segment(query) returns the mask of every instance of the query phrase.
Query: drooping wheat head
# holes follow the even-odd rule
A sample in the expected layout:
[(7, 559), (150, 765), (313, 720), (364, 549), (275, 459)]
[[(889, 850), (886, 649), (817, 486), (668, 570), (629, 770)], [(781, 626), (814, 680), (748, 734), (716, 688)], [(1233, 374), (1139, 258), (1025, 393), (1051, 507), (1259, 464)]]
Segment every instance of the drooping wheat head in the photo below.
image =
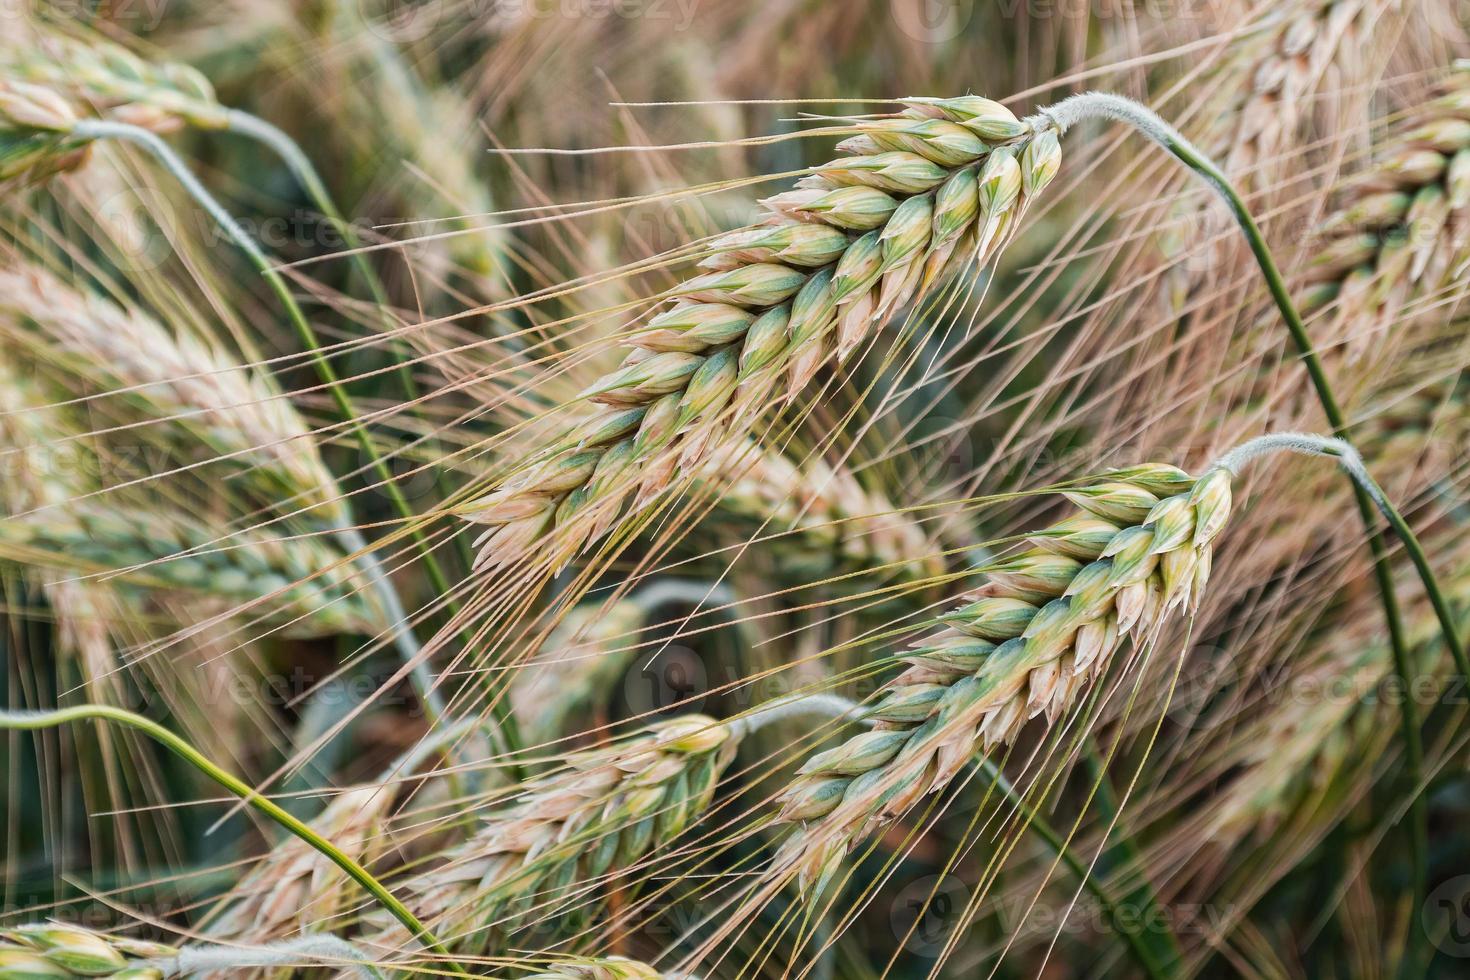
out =
[(917, 800), (946, 786), (976, 752), (1011, 742), (1029, 719), (1042, 714), (1052, 725), (1104, 669), (1127, 637), (1143, 643), (1171, 609), (1196, 607), (1210, 573), (1211, 543), (1230, 515), (1231, 473), (1217, 467), (1197, 479), (1170, 465), (1150, 464), (1112, 472), (1107, 481), (1066, 492), (1082, 513), (1033, 536), (1033, 547), (987, 569), (988, 579), (967, 604), (945, 616), (946, 628), (900, 655), (909, 667), (884, 686), (868, 714), (877, 726), (809, 759), (781, 798), (780, 819), (801, 824), (783, 846), (776, 868), (796, 870), (804, 891), (820, 893), (836, 873), (843, 854), (863, 836), (906, 811)]
[(279, 627), (288, 635), (307, 636), (380, 631), (387, 619), (346, 557), (315, 536), (287, 537), (258, 530), (225, 531), (177, 513), (116, 504), (102, 498), (22, 515), (0, 523), (0, 555), (13, 561), (86, 573), (106, 573), (106, 582), (191, 594), (208, 604), (214, 600), (220, 614), (237, 610)]
[(151, 62), (100, 36), (74, 37), (47, 30), (19, 31), (0, 44), (0, 72), (11, 80), (44, 86), (108, 112), (113, 119), (159, 132), (171, 131), (186, 123), (204, 129), (224, 128), (228, 116), (207, 79), (192, 67), (176, 62)]
[(0, 181), (42, 179), (81, 167), (88, 160), (91, 142), (70, 134), (79, 117), (75, 109), (67, 100), (48, 88), (0, 78)]
[(755, 415), (805, 389), (823, 364), (849, 356), (895, 311), (956, 269), (988, 261), (1013, 230), (1027, 203), (1051, 181), (1061, 161), (1055, 129), (1034, 129), (998, 104), (978, 97), (909, 100), (901, 115), (854, 122), (841, 146), (847, 153), (799, 180), (797, 189), (766, 200), (769, 216), (763, 223), (707, 241), (696, 250), (706, 271), (656, 297), (665, 308), (632, 333), (624, 365), (590, 385), (580, 396), (597, 407), (483, 498), (465, 508), (466, 519), (491, 526), (478, 542), (482, 566), (504, 565), (558, 535), (550, 550), (563, 560), (610, 527), (631, 495), (636, 509), (659, 495), (728, 438), (743, 437)]

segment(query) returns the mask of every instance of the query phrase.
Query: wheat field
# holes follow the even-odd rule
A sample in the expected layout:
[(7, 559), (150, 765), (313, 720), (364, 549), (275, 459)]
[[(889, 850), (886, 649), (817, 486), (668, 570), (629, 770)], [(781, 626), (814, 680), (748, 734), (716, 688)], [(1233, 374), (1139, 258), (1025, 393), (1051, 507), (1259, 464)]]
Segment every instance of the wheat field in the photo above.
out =
[(0, 802), (0, 980), (198, 977), (494, 977), (509, 980), (930, 980), (934, 978), (1456, 978), (1470, 966), (1470, 8), (1461, 0), (1030, 0), (224, 0), (20, 1), (0, 8)]

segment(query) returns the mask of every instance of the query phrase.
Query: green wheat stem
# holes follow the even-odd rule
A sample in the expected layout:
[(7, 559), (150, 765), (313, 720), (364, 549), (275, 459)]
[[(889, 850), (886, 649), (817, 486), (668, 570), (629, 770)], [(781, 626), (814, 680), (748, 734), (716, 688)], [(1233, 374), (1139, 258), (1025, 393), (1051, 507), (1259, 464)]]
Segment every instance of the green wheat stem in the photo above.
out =
[[(443, 596), (453, 591), (414, 512), (364, 426), (351, 399), (332, 364), (322, 353), (320, 341), (287, 285), (267, 256), (231, 215), (198, 180), (172, 149), (152, 132), (137, 126), (105, 120), (84, 120), (73, 125), (74, 134), (91, 139), (115, 139), (136, 144), (154, 156), (229, 237), (266, 280), (286, 310), (319, 375), (381, 481), (381, 485), (406, 523), (434, 587)], [(513, 754), (520, 749), (519, 732), (506, 698), (491, 696), (492, 709), (507, 750)], [(409, 626), (404, 622), (393, 627), (401, 632), (409, 632)], [(391, 588), (385, 577), (379, 575), (380, 588)], [(430, 692), (423, 692), (427, 709)]]
[[(87, 704), (57, 710), (31, 711), (0, 710), (0, 729), (15, 731), (33, 731), (58, 727), (77, 721), (100, 720), (139, 730), (164, 746), (200, 772), (325, 856), (365, 890), (430, 951), (449, 960), (450, 953), (420, 920), (360, 863), (315, 832), (312, 828), (266, 797), (259, 795), (251, 786), (217, 765), (182, 737), (146, 717), (108, 705)], [(450, 967), (460, 975), (465, 973), (450, 960)]]

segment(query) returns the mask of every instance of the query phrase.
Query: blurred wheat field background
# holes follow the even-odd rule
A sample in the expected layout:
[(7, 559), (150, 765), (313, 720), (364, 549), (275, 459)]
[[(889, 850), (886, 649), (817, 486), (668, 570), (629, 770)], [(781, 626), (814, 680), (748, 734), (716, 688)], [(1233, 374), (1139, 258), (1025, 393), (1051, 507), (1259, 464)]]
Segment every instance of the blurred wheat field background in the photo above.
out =
[(91, 4), (12, 3), (0, 11), (0, 644), (4, 644), (0, 978), (478, 976), (533, 980), (1017, 977), (1463, 977), (1470, 961), (1470, 740), (1464, 636), (1470, 628), (1470, 11), (1461, 0), (1077, 0), (774, 0), (142, 0)]

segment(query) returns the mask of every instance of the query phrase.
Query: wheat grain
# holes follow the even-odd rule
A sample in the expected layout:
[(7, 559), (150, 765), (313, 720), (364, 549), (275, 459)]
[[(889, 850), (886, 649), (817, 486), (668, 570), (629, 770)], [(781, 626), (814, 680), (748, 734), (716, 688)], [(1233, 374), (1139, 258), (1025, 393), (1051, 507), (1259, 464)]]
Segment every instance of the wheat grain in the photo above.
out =
[(281, 626), (287, 635), (306, 636), (379, 631), (385, 624), (385, 614), (367, 599), (345, 556), (316, 539), (283, 537), (260, 531), (237, 531), (223, 537), (217, 529), (177, 514), (117, 505), (81, 502), (62, 509), (51, 508), (0, 522), (0, 553), (12, 560), (49, 567), (109, 572), (108, 581), (179, 591), (248, 606), (256, 615)]
[(146, 965), (147, 961), (173, 959), (179, 951), (167, 945), (104, 934), (75, 926), (49, 923), (0, 928), (0, 980), (62, 980), (69, 977), (113, 977), (119, 980), (162, 980), (165, 971), (158, 966)]
[(304, 503), (318, 505), (328, 517), (342, 513), (336, 483), (322, 461), (311, 433), (288, 400), (258, 373), (246, 369), (193, 334), (171, 331), (139, 309), (125, 308), (84, 288), (74, 286), (39, 268), (17, 264), (0, 272), (0, 326), (14, 341), (81, 362), (87, 374), (100, 375), (128, 392), (162, 417), (176, 417), (198, 430), (207, 443), (221, 453), (255, 464), (252, 474), (269, 483), (272, 499), (283, 490)]
[(913, 99), (899, 117), (856, 122), (843, 148), (849, 152), (801, 179), (796, 190), (769, 198), (767, 222), (717, 238), (699, 248), (706, 271), (657, 297), (669, 306), (632, 334), (623, 366), (597, 380), (580, 397), (600, 406), (542, 452), (526, 460), (494, 492), (466, 507), (465, 518), (491, 527), (479, 540), (481, 566), (513, 561), (556, 531), (555, 553), (567, 556), (611, 526), (629, 495), (638, 508), (669, 488), (677, 470), (691, 468), (772, 403), (802, 390), (824, 363), (851, 355), (874, 328), (914, 296), (964, 264), (986, 262), (1010, 233), (1027, 203), (1053, 179), (1060, 162), (1059, 141), (1051, 128), (1034, 130), (995, 102), (968, 96), (960, 99)]
[[(588, 907), (602, 877), (635, 864), (698, 819), (710, 802), (719, 777), (733, 757), (739, 738), (736, 731), (705, 716), (691, 715), (664, 722), (606, 748), (582, 751), (567, 758), (567, 769), (522, 785), (515, 804), (487, 816), (474, 836), (450, 851), (442, 865), (405, 880), (399, 893), (416, 914), (434, 924), (435, 931), (460, 953), (477, 956), (491, 945), (495, 936), (511, 933), (528, 922), (554, 917), (566, 923), (575, 910), (557, 908), (561, 903)], [(408, 938), (399, 927), (387, 927), (371, 937), (374, 944), (401, 946)]]
[(868, 714), (878, 726), (808, 760), (781, 799), (780, 818), (804, 825), (783, 846), (776, 866), (795, 869), (805, 891), (820, 893), (836, 872), (841, 858), (858, 839), (907, 810), (915, 801), (946, 786), (974, 752), (1012, 741), (1029, 718), (1044, 714), (1052, 725), (1108, 663), (1126, 636), (1142, 642), (1172, 608), (1196, 606), (1209, 576), (1211, 543), (1229, 516), (1231, 473), (1221, 466), (1196, 479), (1172, 466), (1153, 464), (1116, 471), (1104, 482), (1066, 493), (1083, 513), (1033, 536), (1034, 547), (987, 569), (989, 581), (963, 606), (944, 617), (949, 626), (900, 655), (909, 668), (884, 686)]

